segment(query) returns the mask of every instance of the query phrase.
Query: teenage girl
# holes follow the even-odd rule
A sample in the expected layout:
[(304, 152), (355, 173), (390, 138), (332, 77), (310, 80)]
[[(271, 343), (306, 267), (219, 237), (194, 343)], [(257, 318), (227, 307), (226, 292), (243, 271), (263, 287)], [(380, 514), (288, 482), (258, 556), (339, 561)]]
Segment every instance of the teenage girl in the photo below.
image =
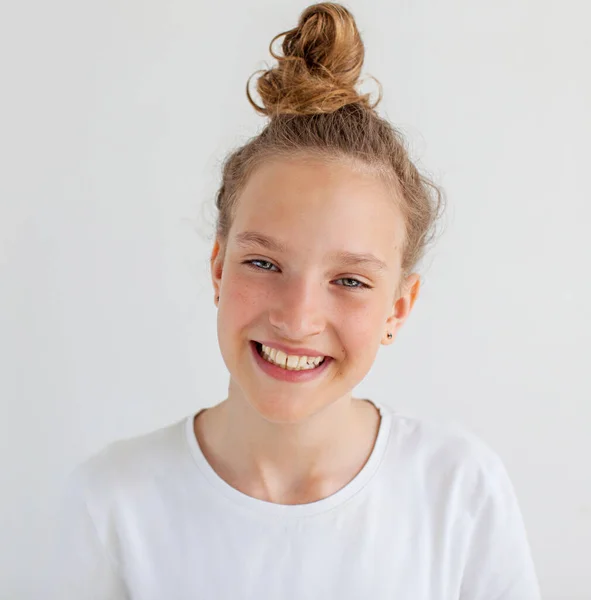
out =
[(57, 564), (56, 597), (66, 600), (255, 600), (538, 600), (540, 596), (521, 514), (508, 475), (497, 455), (475, 437), (463, 431), (398, 414), (379, 401), (352, 397), (352, 390), (368, 374), (380, 346), (392, 344), (417, 299), (421, 278), (413, 270), (423, 254), (441, 207), (443, 194), (411, 163), (400, 135), (355, 88), (364, 58), (364, 48), (352, 14), (339, 4), (323, 3), (307, 7), (295, 28), (282, 34), (282, 54), (272, 53), (278, 64), (258, 77), (257, 88), (263, 106), (248, 100), (269, 120), (263, 132), (226, 158), (216, 204), (219, 214), (210, 263), (221, 353), (230, 375), (227, 399), (173, 424), (139, 437), (115, 442), (79, 466), (70, 476)]

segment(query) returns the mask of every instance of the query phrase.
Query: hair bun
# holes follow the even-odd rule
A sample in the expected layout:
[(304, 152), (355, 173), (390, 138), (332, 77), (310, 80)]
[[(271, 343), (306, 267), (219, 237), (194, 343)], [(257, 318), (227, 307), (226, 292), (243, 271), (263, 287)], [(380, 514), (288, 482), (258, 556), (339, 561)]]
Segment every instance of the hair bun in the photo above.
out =
[[(355, 103), (374, 109), (379, 100), (371, 107), (368, 94), (359, 95), (355, 88), (359, 78), (364, 59), (364, 46), (352, 14), (344, 7), (335, 3), (319, 3), (307, 7), (301, 15), (297, 27), (275, 36), (270, 44), (270, 53), (279, 62), (276, 66), (263, 72), (257, 82), (257, 90), (263, 103), (263, 108), (253, 101), (249, 91), (250, 77), (247, 84), (247, 97), (258, 112), (271, 117), (280, 114), (310, 114), (332, 112), (345, 105)], [(276, 54), (272, 48), (274, 41), (285, 35), (282, 45), (283, 56)]]

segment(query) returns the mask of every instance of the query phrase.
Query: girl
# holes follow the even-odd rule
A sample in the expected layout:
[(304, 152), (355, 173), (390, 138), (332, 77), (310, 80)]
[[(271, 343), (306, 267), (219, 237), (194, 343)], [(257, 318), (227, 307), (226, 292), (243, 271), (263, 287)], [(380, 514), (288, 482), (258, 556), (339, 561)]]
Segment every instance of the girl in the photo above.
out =
[(158, 431), (114, 443), (78, 467), (70, 479), (62, 540), (64, 547), (57, 555), (60, 575), (57, 597), (70, 600), (294, 599), (534, 600), (540, 597), (521, 515), (507, 474), (496, 454), (468, 433), (400, 415), (378, 401), (352, 397), (352, 390), (369, 371), (380, 346), (391, 344), (412, 310), (420, 288), (420, 277), (413, 270), (423, 254), (441, 205), (441, 192), (413, 167), (398, 133), (355, 88), (364, 59), (364, 48), (351, 13), (338, 4), (324, 3), (307, 7), (295, 28), (285, 33), (277, 65), (257, 79), (262, 106), (251, 104), (270, 119), (263, 132), (227, 158), (216, 203), (219, 213), (211, 266), (220, 350), (230, 375), (227, 399)]

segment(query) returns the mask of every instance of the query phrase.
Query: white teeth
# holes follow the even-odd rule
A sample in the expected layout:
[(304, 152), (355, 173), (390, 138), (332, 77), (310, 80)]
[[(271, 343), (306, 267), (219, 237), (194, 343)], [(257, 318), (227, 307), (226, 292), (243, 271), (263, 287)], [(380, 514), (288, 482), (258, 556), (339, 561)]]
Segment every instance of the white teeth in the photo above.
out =
[(307, 370), (315, 368), (322, 362), (324, 358), (323, 356), (313, 357), (290, 355), (288, 355), (281, 351), (261, 344), (263, 357), (269, 361), (279, 366), (288, 370)]
[(298, 356), (289, 355), (287, 358), (287, 367), (293, 369), (295, 369), (298, 365), (300, 360)]
[(280, 351), (277, 351), (275, 362), (280, 366), (286, 367), (286, 362), (287, 356), (284, 352)]

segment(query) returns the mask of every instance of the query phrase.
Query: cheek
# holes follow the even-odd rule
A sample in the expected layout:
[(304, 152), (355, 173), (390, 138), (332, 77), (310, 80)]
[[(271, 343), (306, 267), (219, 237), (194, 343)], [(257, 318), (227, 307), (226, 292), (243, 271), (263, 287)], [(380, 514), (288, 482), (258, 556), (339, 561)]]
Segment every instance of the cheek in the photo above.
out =
[(348, 314), (346, 318), (342, 320), (340, 329), (343, 342), (346, 347), (345, 350), (348, 354), (358, 356), (373, 352), (379, 344), (383, 333), (380, 327), (382, 322), (382, 313), (371, 303), (370, 303)]
[(232, 366), (238, 361), (242, 346), (242, 342), (238, 343), (238, 338), (242, 338), (242, 333), (256, 318), (257, 312), (260, 311), (261, 302), (256, 300), (259, 296), (255, 287), (249, 284), (247, 278), (241, 277), (227, 269), (224, 274), (224, 278), (220, 292), (220, 301), (217, 316), (217, 332), (220, 349), (228, 370), (232, 371)]
[(264, 300), (266, 295), (261, 285), (257, 286), (249, 277), (243, 276), (238, 272), (230, 272), (226, 273), (226, 280), (221, 288), (224, 295), (224, 313), (231, 322), (238, 324), (248, 322), (265, 304)]

